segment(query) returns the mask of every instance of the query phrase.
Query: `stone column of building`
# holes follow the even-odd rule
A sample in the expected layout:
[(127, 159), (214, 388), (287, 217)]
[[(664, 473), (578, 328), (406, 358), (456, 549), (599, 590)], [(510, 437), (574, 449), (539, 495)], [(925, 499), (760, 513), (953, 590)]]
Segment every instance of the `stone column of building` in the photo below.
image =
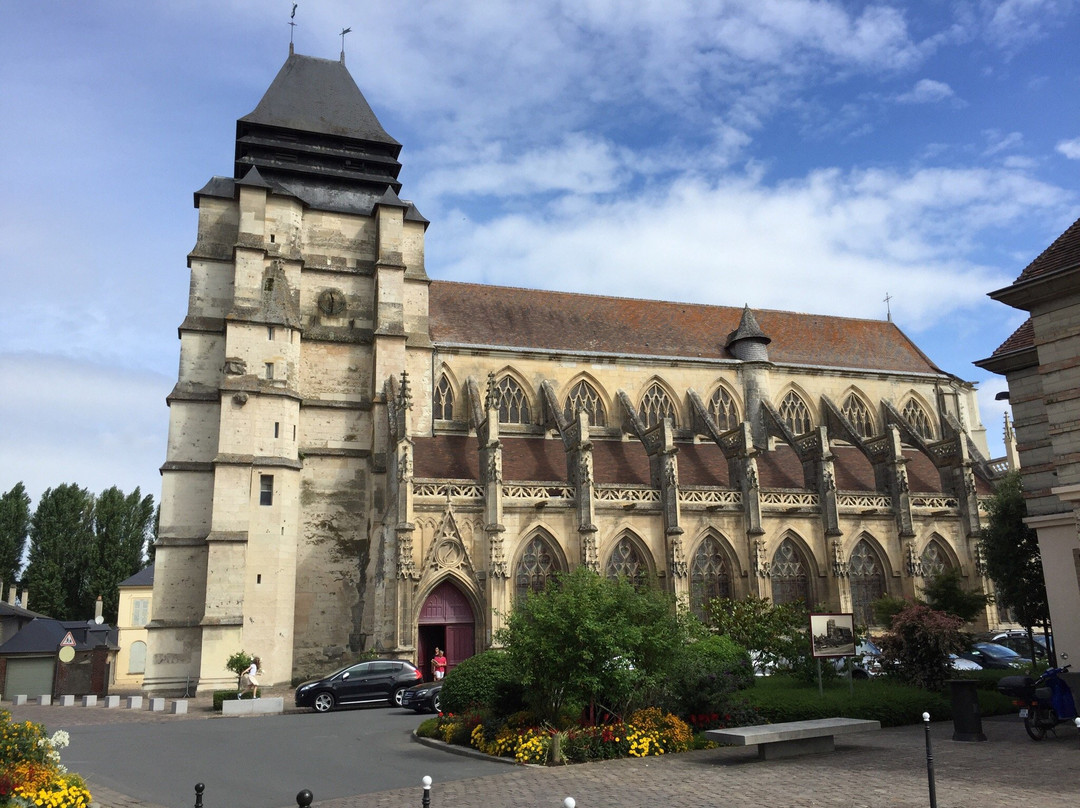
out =
[(491, 619), (491, 630), (493, 634), (502, 628), (509, 601), (509, 571), (504, 546), (505, 526), (503, 522), (503, 498), (502, 449), (499, 430), (500, 397), (496, 386), (494, 374), (490, 372), (484, 405), (486, 417), (477, 430), (479, 445), (479, 468), (483, 490), (484, 516), (484, 534), (487, 547), (485, 593)]
[(409, 433), (410, 414), (413, 407), (407, 372), (402, 371), (400, 384), (391, 376), (384, 386), (384, 397), (387, 403), (389, 432), (393, 448), (391, 467), (394, 472), (388, 476), (390, 511), (396, 548), (397, 580), (396, 612), (392, 639), (393, 647), (400, 653), (413, 650), (413, 616), (415, 612), (414, 595), (420, 575), (415, 564), (414, 549), (415, 525), (412, 482), (413, 474), (414, 443)]

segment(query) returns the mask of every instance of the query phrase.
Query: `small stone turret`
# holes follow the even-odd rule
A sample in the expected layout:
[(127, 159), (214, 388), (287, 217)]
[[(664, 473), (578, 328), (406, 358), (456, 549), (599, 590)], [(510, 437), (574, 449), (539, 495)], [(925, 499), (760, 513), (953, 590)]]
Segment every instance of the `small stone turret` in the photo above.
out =
[(767, 346), (772, 341), (761, 329), (748, 305), (745, 305), (738, 329), (730, 334), (725, 347), (739, 360), (769, 362)]

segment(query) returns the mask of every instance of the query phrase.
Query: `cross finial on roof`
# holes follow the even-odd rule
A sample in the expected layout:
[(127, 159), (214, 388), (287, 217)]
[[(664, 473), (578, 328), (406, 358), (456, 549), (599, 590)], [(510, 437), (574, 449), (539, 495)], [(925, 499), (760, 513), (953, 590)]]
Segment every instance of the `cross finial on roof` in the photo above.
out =
[(892, 323), (891, 316), (891, 307), (890, 302), (892, 297), (887, 291), (884, 301), (887, 305), (887, 321)]
[(340, 34), (342, 38), (342, 47), (340, 56), (340, 60), (342, 64), (344, 64), (345, 58), (344, 43), (344, 39), (345, 35), (351, 32), (351, 27), (347, 27), (342, 30)]
[(289, 26), (290, 26), (290, 51), (292, 50), (293, 42), (293, 37), (294, 31), (296, 24), (294, 21), (297, 8), (299, 4), (294, 2), (292, 5), (292, 10), (291, 10)]

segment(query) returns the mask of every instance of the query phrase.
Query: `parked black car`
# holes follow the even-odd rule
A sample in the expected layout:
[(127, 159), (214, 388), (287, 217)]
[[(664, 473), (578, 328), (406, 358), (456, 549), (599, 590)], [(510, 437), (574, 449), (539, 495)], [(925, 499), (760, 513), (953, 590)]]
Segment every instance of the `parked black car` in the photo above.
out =
[(959, 654), (960, 657), (976, 662), (985, 669), (1008, 669), (1025, 667), (1030, 662), (1011, 649), (995, 643), (983, 642), (976, 642), (970, 649)]
[[(1027, 631), (1022, 630), (1004, 630), (988, 633), (983, 640), (1008, 647), (1027, 659), (1031, 658), (1031, 647), (1029, 643)], [(1048, 663), (1048, 658), (1046, 643), (1046, 637), (1040, 630), (1033, 633), (1035, 657), (1035, 661), (1041, 663)]]
[(442, 680), (437, 682), (425, 682), (406, 689), (402, 694), (401, 704), (403, 708), (412, 709), (418, 713), (426, 711), (436, 713), (440, 712), (440, 695), (443, 684)]
[(408, 688), (422, 679), (422, 674), (411, 662), (403, 660), (378, 660), (354, 664), (340, 669), (322, 679), (310, 680), (298, 686), (295, 692), (295, 703), (297, 707), (309, 707), (319, 712), (326, 712), (343, 705), (371, 703), (385, 701), (392, 706), (400, 706), (403, 692)]

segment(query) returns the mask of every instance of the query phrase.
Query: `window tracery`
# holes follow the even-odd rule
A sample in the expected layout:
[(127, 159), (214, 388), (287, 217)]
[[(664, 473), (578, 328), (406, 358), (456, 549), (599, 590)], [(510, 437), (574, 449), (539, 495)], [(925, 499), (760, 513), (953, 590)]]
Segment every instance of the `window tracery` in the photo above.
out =
[(435, 420), (453, 420), (454, 394), (448, 378), (444, 373), (435, 389), (433, 397), (433, 416)]
[(874, 436), (874, 425), (872, 416), (868, 408), (861, 398), (852, 392), (847, 397), (842, 406), (842, 413), (860, 437), (867, 438)]
[(794, 435), (801, 435), (810, 431), (813, 426), (809, 409), (800, 396), (796, 392), (792, 391), (785, 396), (778, 411), (782, 419)]
[(643, 397), (641, 403), (641, 414), (647, 428), (655, 427), (665, 418), (670, 418), (673, 427), (678, 427), (675, 408), (666, 391), (657, 383), (653, 383)]
[(515, 573), (516, 596), (523, 597), (528, 594), (543, 591), (548, 583), (560, 569), (556, 556), (547, 540), (539, 535), (535, 535), (526, 545), (517, 566)]
[(886, 595), (884, 570), (877, 553), (866, 539), (861, 539), (856, 545), (850, 556), (849, 572), (852, 600), (852, 608), (856, 624), (869, 626), (875, 624), (872, 603)]
[(914, 432), (924, 439), (931, 440), (934, 438), (934, 432), (929, 418), (926, 411), (913, 397), (905, 404), (902, 414), (909, 424)]
[(564, 414), (568, 420), (575, 420), (577, 411), (582, 410), (588, 414), (591, 426), (603, 427), (607, 425), (606, 412), (602, 401), (596, 390), (586, 380), (581, 380), (573, 386), (568, 395), (564, 407)]
[(739, 418), (737, 408), (733, 398), (725, 388), (719, 387), (710, 399), (709, 406), (710, 412), (719, 429), (723, 431), (728, 431), (738, 426)]
[(790, 538), (786, 538), (779, 546), (773, 558), (771, 569), (773, 603), (778, 605), (802, 601), (809, 607), (812, 603), (808, 566), (795, 542)]
[(705, 622), (708, 618), (708, 609), (710, 601), (716, 598), (733, 598), (730, 571), (727, 558), (720, 543), (716, 538), (709, 536), (702, 541), (698, 548), (691, 565), (690, 578), (690, 605), (692, 613)]
[(531, 416), (528, 398), (520, 384), (512, 377), (508, 375), (501, 378), (495, 387), (499, 397), (499, 423), (527, 424), (531, 423)]
[(644, 558), (634, 542), (629, 537), (623, 536), (616, 545), (609, 558), (605, 570), (605, 574), (610, 580), (625, 577), (636, 587), (640, 587), (646, 580), (648, 572), (648, 566)]
[(952, 565), (947, 553), (936, 537), (930, 541), (924, 549), (920, 559), (924, 578), (930, 580), (951, 569)]

